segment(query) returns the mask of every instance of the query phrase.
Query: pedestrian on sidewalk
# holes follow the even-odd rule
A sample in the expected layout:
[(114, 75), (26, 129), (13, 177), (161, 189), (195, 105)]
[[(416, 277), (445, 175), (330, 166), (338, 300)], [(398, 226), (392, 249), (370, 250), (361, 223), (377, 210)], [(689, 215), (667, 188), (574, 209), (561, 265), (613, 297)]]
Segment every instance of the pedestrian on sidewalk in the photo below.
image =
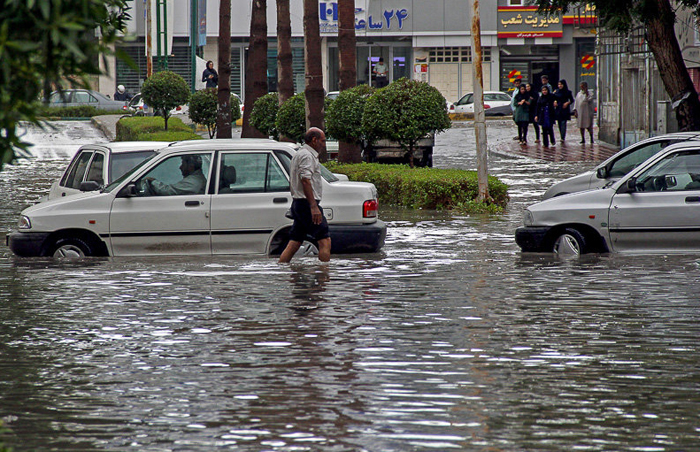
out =
[(514, 119), (518, 127), (518, 137), (521, 145), (527, 145), (527, 136), (529, 120), (529, 106), (531, 97), (527, 92), (525, 86), (521, 84), (514, 100), (516, 108), (514, 114)]
[(554, 105), (555, 99), (554, 95), (550, 93), (548, 88), (545, 84), (541, 89), (541, 94), (538, 100), (535, 120), (542, 128), (542, 136), (545, 148), (548, 148), (551, 140), (552, 146), (555, 146), (555, 140), (553, 130), (555, 119), (555, 109)]
[(532, 124), (536, 134), (536, 138), (535, 143), (540, 143), (540, 128), (535, 119), (536, 116), (537, 102), (539, 98), (539, 95), (531, 83), (526, 83), (526, 89), (527, 93), (530, 99), (529, 110), (529, 123)]
[[(515, 117), (516, 104), (515, 103), (515, 98), (518, 93), (522, 82), (522, 76), (518, 76), (513, 80), (514, 88), (512, 94), (510, 106), (511, 110), (513, 114), (513, 121), (517, 124)], [(519, 135), (515, 137), (514, 136), (513, 140), (521, 140)]]
[(574, 114), (581, 136), (580, 144), (585, 144), (585, 131), (588, 130), (591, 144), (594, 144), (593, 133), (594, 107), (593, 104), (594, 96), (589, 92), (587, 82), (580, 82), (580, 90), (577, 94), (575, 100)]
[(554, 104), (555, 108), (555, 113), (559, 129), (561, 142), (565, 141), (567, 130), (567, 124), (570, 119), (571, 121), (571, 105), (573, 104), (574, 100), (571, 90), (568, 87), (566, 80), (563, 79), (558, 82), (558, 87), (553, 93), (556, 99)]
[(549, 92), (552, 93), (553, 93), (553, 88), (549, 82), (549, 80), (548, 75), (544, 74), (542, 74), (540, 78), (541, 82), (541, 87), (543, 86), (547, 86)]

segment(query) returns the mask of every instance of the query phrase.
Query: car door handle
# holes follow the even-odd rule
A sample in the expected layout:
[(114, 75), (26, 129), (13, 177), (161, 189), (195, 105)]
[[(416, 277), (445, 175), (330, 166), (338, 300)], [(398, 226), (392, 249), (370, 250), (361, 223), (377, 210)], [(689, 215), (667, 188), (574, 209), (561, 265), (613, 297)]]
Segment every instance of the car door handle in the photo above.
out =
[(284, 203), (288, 202), (288, 198), (284, 197), (275, 197), (277, 198), (273, 198), (273, 203)]
[(700, 203), (700, 196), (689, 196), (685, 198), (685, 202), (688, 203)]
[(196, 207), (200, 205), (200, 202), (198, 201), (186, 201), (185, 204), (186, 207)]

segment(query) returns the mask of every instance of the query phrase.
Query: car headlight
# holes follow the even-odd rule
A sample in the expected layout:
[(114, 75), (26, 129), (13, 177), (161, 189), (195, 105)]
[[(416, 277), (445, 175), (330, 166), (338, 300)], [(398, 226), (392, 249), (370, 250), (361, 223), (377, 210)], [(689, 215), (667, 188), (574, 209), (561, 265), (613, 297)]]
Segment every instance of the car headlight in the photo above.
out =
[(532, 226), (534, 222), (534, 217), (531, 211), (526, 209), (524, 213), (523, 222), (524, 226)]
[(18, 228), (21, 229), (31, 229), (31, 223), (30, 218), (24, 215), (21, 215), (18, 221)]

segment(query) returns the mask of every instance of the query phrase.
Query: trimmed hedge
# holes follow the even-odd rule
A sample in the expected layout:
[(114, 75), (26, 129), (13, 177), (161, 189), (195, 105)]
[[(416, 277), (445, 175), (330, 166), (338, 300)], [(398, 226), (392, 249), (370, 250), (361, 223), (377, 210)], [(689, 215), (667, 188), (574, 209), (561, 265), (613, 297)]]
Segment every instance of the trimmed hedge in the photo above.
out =
[(493, 201), (488, 204), (475, 202), (478, 195), (478, 183), (476, 171), (470, 171), (454, 169), (410, 168), (405, 165), (392, 165), (371, 163), (351, 164), (340, 164), (336, 162), (329, 162), (324, 165), (333, 172), (347, 175), (350, 180), (374, 183), (378, 191), (379, 201), (386, 204), (418, 209), (454, 210), (471, 213), (500, 213), (509, 202), (508, 186), (496, 178), (489, 175), (489, 193)]
[(202, 139), (199, 135), (195, 134), (190, 127), (184, 124), (180, 118), (172, 117), (169, 120), (169, 125), (167, 133), (164, 129), (164, 118), (157, 116), (145, 116), (143, 117), (126, 117), (119, 120), (116, 126), (116, 136), (115, 141), (169, 141), (192, 140)]
[(128, 112), (127, 110), (108, 110), (98, 109), (92, 106), (53, 107), (44, 106), (39, 113), (40, 116), (49, 117), (76, 118), (85, 118), (103, 115), (118, 114), (124, 114)]

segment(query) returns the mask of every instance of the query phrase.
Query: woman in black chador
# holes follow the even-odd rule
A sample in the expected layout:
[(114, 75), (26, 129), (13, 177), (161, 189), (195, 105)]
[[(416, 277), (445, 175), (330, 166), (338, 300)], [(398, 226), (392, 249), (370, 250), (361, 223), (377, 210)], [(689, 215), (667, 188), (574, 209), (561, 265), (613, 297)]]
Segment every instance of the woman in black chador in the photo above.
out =
[(549, 92), (549, 89), (546, 85), (541, 87), (541, 94), (537, 102), (537, 105), (535, 121), (539, 124), (542, 129), (542, 136), (545, 148), (549, 147), (550, 140), (553, 147), (555, 143), (553, 128), (556, 119), (554, 103), (555, 103), (555, 96)]
[(574, 100), (572, 92), (569, 89), (566, 80), (563, 79), (558, 82), (558, 87), (553, 93), (556, 99), (555, 103), (556, 115), (557, 120), (560, 133), (560, 138), (562, 142), (565, 140), (567, 129), (567, 123), (571, 118), (571, 111), (570, 107)]

